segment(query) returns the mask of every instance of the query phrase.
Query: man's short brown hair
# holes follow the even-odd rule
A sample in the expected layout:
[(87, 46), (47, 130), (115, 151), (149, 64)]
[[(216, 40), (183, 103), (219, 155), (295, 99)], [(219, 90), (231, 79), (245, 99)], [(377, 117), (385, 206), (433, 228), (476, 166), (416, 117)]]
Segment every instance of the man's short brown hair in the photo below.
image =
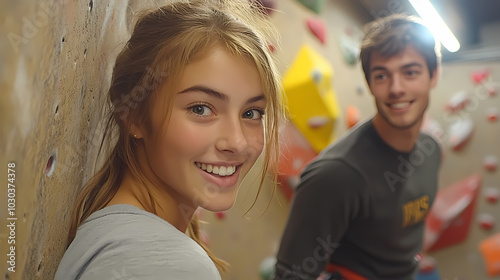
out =
[(391, 57), (398, 54), (404, 50), (406, 46), (410, 45), (425, 58), (431, 77), (439, 65), (441, 59), (440, 44), (436, 42), (430, 30), (425, 26), (421, 22), (418, 17), (397, 14), (378, 19), (366, 25), (365, 30), (365, 34), (361, 44), (360, 58), (367, 83), (370, 84), (370, 60), (373, 52), (377, 52), (384, 57)]

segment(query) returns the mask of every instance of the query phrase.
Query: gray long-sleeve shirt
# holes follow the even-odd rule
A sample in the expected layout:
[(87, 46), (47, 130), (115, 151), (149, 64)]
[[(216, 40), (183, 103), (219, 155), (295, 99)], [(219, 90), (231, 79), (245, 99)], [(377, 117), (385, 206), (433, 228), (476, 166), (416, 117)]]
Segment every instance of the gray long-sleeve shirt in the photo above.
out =
[(221, 280), (220, 276), (214, 264), (203, 249), (193, 240), (167, 222), (155, 215), (131, 205), (121, 204), (106, 207), (92, 214), (80, 227), (74, 240), (67, 250), (56, 273), (55, 280), (102, 280), (148, 280), (167, 279), (171, 280), (182, 279), (200, 279)]

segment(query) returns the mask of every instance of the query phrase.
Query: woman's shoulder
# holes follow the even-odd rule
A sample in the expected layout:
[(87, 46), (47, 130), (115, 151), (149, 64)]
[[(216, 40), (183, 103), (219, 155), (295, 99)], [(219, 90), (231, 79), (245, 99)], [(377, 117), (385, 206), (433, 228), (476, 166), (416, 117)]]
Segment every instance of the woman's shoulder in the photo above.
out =
[(95, 212), (82, 224), (78, 230), (78, 232), (92, 232), (99, 231), (103, 233), (127, 230), (128, 235), (138, 232), (143, 233), (151, 233), (153, 228), (162, 232), (169, 232), (183, 234), (171, 224), (157, 216), (132, 205), (124, 204), (119, 204), (115, 205), (109, 206)]
[(113, 248), (120, 244), (123, 249), (131, 250), (135, 247), (151, 250), (156, 249), (167, 248), (171, 249), (174, 246), (180, 246), (186, 249), (199, 246), (194, 241), (185, 234), (166, 221), (153, 214), (131, 205), (120, 204), (106, 207), (92, 214), (80, 227), (73, 242), (77, 246), (82, 245), (86, 247), (89, 245), (98, 244), (101, 246), (108, 246), (113, 243)]
[(68, 249), (62, 261), (59, 269), (71, 268), (71, 274), (91, 275), (95, 277), (114, 276), (108, 273), (126, 273), (143, 277), (137, 279), (148, 279), (161, 272), (176, 275), (182, 271), (187, 272), (195, 265), (200, 272), (218, 275), (215, 266), (206, 253), (196, 242), (167, 222), (152, 214), (130, 205), (116, 205), (107, 207), (92, 214), (78, 230), (76, 237)]

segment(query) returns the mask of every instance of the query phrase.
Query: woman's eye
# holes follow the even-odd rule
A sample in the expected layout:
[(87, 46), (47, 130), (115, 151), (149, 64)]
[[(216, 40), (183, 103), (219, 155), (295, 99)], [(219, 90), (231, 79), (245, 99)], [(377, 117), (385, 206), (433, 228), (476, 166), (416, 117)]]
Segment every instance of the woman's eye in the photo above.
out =
[(256, 120), (257, 119), (262, 119), (263, 115), (264, 115), (264, 111), (259, 109), (254, 109), (246, 111), (243, 115), (244, 118)]
[(204, 116), (208, 116), (213, 114), (212, 110), (207, 106), (205, 105), (197, 105), (190, 107), (191, 112), (197, 115)]

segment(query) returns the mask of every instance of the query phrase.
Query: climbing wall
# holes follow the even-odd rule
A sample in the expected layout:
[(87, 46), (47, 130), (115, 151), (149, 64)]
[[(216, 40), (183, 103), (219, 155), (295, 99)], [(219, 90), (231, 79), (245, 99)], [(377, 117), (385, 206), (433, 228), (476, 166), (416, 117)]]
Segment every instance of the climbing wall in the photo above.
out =
[[(443, 279), (500, 279), (499, 269), (496, 275), (488, 275), (486, 261), (479, 248), (481, 241), (500, 232), (500, 204), (494, 200), (500, 190), (500, 170), (485, 165), (489, 158), (500, 158), (500, 122), (491, 117), (491, 113), (500, 110), (500, 62), (490, 61), (483, 62), (453, 63), (443, 65), (442, 75), (437, 87), (431, 94), (431, 102), (428, 112), (429, 117), (436, 120), (442, 130), (442, 137), (444, 156), (440, 176), (440, 188), (443, 189), (476, 174), (483, 179), (474, 202), (474, 206), (469, 214), (465, 212), (451, 223), (450, 227), (462, 228), (467, 221), (467, 215), (470, 215), (470, 222), (465, 237), (461, 242), (430, 252), (436, 260), (437, 266)], [(464, 144), (455, 149), (453, 144), (452, 137), (456, 133), (451, 128), (455, 122), (469, 121), (473, 126), (470, 135)], [(457, 94), (466, 96), (466, 102), (454, 110), (450, 110), (450, 104), (455, 104)], [(462, 233), (456, 230), (446, 238), (454, 238)], [(490, 258), (500, 264), (498, 251)]]
[[(69, 215), (77, 191), (93, 172), (100, 138), (103, 109), (114, 57), (127, 40), (136, 11), (159, 5), (166, 1), (138, 0), (35, 1), (19, 0), (1, 2), (0, 51), (0, 167), (0, 207), (0, 279), (52, 279), (65, 247)], [(444, 64), (441, 81), (432, 93), (428, 116), (442, 128), (444, 157), (439, 188), (445, 188), (474, 174), (480, 174), (482, 181), (471, 216), (469, 230), (463, 242), (431, 252), (443, 279), (499, 279), (488, 276), (485, 261), (479, 248), (481, 241), (500, 232), (500, 205), (487, 197), (495, 190), (500, 191), (500, 171), (486, 168), (483, 164), (487, 156), (500, 157), (500, 122), (488, 120), (492, 108), (500, 109), (500, 96), (488, 95), (488, 88), (500, 86), (500, 63), (495, 62)], [(358, 118), (365, 119), (375, 114), (373, 101), (366, 86), (361, 68), (354, 55), (359, 31), (368, 18), (351, 5), (349, 1), (280, 0), (275, 2), (271, 17), (281, 33), (282, 41), (275, 46), (275, 54), (279, 61), (278, 68), (284, 77), (302, 46), (306, 44), (333, 66), (331, 81), (342, 114), (336, 119), (333, 134), (340, 137)], [(231, 263), (230, 271), (222, 276), (226, 280), (260, 280), (259, 268), (267, 258), (275, 256), (288, 211), (288, 196), (277, 189), (274, 193), (268, 179), (256, 201), (256, 172), (245, 181), (234, 208), (224, 213), (203, 212), (202, 219), (209, 222), (203, 226), (204, 236), (214, 253)], [(461, 149), (454, 150), (449, 144), (449, 128), (454, 121), (469, 119), (475, 124), (471, 137)], [(470, 102), (454, 112), (447, 111), (450, 101), (459, 91), (466, 91)], [(478, 84), (472, 74), (488, 70), (489, 75)], [(480, 223), (479, 219), (485, 217), (494, 224)], [(301, 132), (291, 129), (289, 133), (295, 135)], [(385, 11), (372, 11), (372, 16)], [(390, 13), (394, 7), (386, 7)]]
[(100, 134), (103, 106), (115, 56), (126, 41), (136, 12), (144, 8), (157, 5), (162, 2), (149, 1), (119, 0), (95, 1), (43, 0), (37, 1), (20, 0), (0, 2), (0, 36), (0, 92), (0, 165), (3, 169), (0, 173), (0, 222), (0, 259), (1, 279), (52, 279), (65, 248), (70, 211), (77, 191), (92, 173), (96, 157)]
[[(489, 251), (491, 265), (498, 267), (499, 256), (498, 241), (487, 239), (498, 235), (500, 231), (500, 202), (495, 202), (495, 196), (500, 190), (500, 171), (485, 163), (494, 159), (500, 160), (500, 121), (495, 121), (493, 115), (500, 110), (500, 63), (496, 61), (478, 61), (465, 63), (444, 63), (439, 84), (431, 93), (427, 117), (430, 123), (427, 128), (441, 139), (444, 158), (440, 175), (439, 189), (444, 190), (453, 187), (451, 193), (443, 192), (444, 197), (454, 196), (437, 215), (456, 212), (446, 232), (451, 234), (443, 237), (424, 259), (419, 280), (430, 279), (500, 279), (500, 277), (488, 274), (487, 261), (480, 249), (488, 245), (497, 251)], [(334, 74), (329, 77), (342, 112), (335, 122), (333, 134), (337, 138), (344, 134), (357, 120), (370, 118), (375, 112), (375, 106), (355, 54), (359, 44), (360, 30), (367, 18), (347, 1), (290, 0), (286, 1), (276, 1), (275, 7), (278, 11), (271, 14), (271, 18), (279, 29), (282, 41), (274, 50), (279, 62), (278, 66), (285, 80), (303, 46), (307, 45), (332, 65)], [(290, 177), (280, 180), (288, 188), (278, 189), (280, 193), (269, 198), (270, 194), (265, 191), (249, 214), (260, 213), (268, 200), (271, 204), (262, 217), (256, 214), (246, 220), (242, 220), (248, 201), (253, 196), (240, 196), (235, 207), (223, 215), (205, 213), (204, 218), (209, 223), (204, 226), (213, 251), (233, 264), (228, 274), (223, 275), (223, 279), (267, 279), (272, 263), (271, 257), (276, 254), (289, 206), (288, 201), (292, 194), (289, 186), (297, 183), (295, 166), (301, 169), (314, 153), (312, 146), (307, 147), (305, 136), (297, 128), (288, 126), (283, 129), (288, 139), (284, 140), (289, 149), (281, 153), (286, 165), (282, 171)], [(391, 1), (392, 5), (383, 10), (370, 12), (371, 15), (386, 15), (398, 11), (398, 3)], [(465, 131), (459, 132), (452, 128), (456, 122), (465, 122)], [(465, 95), (469, 103), (461, 103), (461, 95)], [(300, 165), (287, 160), (301, 158)], [(467, 137), (467, 124), (472, 124), (469, 137)], [(462, 133), (466, 136), (462, 144)]]

